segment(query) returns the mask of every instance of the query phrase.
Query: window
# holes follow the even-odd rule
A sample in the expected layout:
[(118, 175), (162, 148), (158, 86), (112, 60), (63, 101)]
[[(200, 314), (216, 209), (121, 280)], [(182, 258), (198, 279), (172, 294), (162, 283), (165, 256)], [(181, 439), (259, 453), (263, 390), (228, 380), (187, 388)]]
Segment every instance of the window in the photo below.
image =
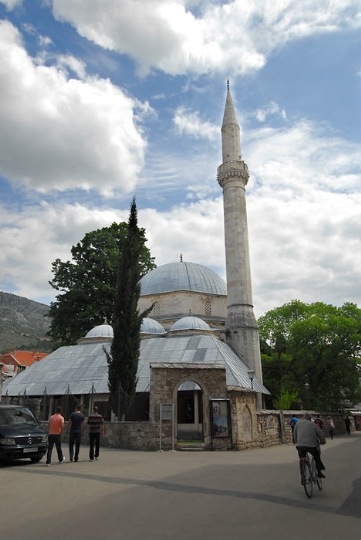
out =
[(155, 317), (159, 317), (160, 315), (160, 306), (159, 302), (155, 302), (152, 311), (152, 315)]

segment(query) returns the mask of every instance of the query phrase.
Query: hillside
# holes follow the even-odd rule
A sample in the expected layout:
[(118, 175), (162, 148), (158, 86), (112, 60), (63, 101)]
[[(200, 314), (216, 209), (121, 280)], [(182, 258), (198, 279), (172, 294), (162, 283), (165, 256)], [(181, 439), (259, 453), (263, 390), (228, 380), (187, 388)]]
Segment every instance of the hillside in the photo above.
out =
[(49, 326), (49, 319), (45, 316), (49, 311), (49, 306), (26, 298), (3, 292), (0, 292), (0, 355), (13, 349), (36, 350), (43, 352), (51, 352), (51, 342), (46, 336)]

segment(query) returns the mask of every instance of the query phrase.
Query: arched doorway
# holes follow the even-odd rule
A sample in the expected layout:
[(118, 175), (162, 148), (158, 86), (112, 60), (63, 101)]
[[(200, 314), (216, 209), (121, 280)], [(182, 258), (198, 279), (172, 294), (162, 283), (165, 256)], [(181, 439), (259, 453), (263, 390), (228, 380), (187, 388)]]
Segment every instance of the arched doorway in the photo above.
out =
[(177, 397), (177, 436), (178, 442), (185, 441), (203, 441), (203, 393), (201, 388), (195, 381), (187, 381), (182, 383), (178, 390)]

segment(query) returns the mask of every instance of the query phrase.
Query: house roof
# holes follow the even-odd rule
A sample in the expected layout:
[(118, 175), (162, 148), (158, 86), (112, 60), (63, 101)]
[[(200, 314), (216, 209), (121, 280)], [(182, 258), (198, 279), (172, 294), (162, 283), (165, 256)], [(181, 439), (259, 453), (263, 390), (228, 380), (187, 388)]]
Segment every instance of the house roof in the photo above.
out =
[(0, 361), (6, 364), (12, 363), (14, 362), (19, 365), (26, 367), (30, 367), (33, 363), (42, 359), (50, 353), (41, 353), (36, 351), (14, 350), (0, 356)]
[[(25, 394), (29, 396), (54, 395), (62, 395), (69, 393), (74, 395), (95, 393), (108, 393), (108, 367), (106, 355), (104, 349), (109, 352), (111, 343), (107, 342), (91, 341), (72, 346), (62, 347), (50, 354), (39, 363), (35, 363), (31, 368), (24, 371), (11, 380), (4, 383), (3, 390), (3, 395), (16, 396)], [(248, 375), (248, 367), (233, 351), (228, 345), (218, 339), (213, 334), (207, 335), (171, 336), (167, 338), (162, 337), (142, 340), (141, 345), (137, 376), (137, 392), (144, 392), (149, 391), (150, 381), (150, 364), (163, 363), (192, 363), (214, 365), (224, 365), (226, 369), (226, 381), (228, 386), (246, 388), (251, 389), (251, 382)], [(264, 394), (269, 394), (268, 390), (254, 377), (253, 382), (253, 389)]]

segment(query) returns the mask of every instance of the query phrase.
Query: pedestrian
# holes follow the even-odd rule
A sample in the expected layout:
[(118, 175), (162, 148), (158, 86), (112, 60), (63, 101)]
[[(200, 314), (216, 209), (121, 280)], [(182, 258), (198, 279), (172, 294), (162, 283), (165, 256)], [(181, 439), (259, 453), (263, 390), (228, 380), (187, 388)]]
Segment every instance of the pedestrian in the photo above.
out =
[(59, 463), (63, 463), (65, 460), (62, 450), (61, 445), (61, 435), (63, 431), (64, 427), (64, 419), (61, 414), (62, 410), (62, 406), (58, 406), (55, 414), (50, 417), (49, 422), (48, 445), (47, 455), (46, 462), (46, 466), (50, 467), (53, 447), (55, 443), (55, 445), (57, 452)]
[[(71, 413), (67, 426), (67, 433), (69, 433), (69, 453), (70, 461), (78, 462), (81, 437), (84, 433), (85, 427), (85, 419), (84, 415), (80, 412), (81, 408), (80, 406), (76, 406), (75, 411)], [(75, 455), (74, 452), (74, 443), (75, 445)]]
[(327, 418), (327, 425), (329, 432), (331, 440), (333, 439), (333, 438), (335, 427), (334, 423), (331, 417), (329, 415)]
[(293, 435), (294, 429), (294, 428), (296, 424), (298, 421), (298, 416), (297, 418), (294, 414), (290, 419), (289, 422), (290, 428), (291, 426), (292, 433)]
[[(323, 431), (318, 427), (316, 423), (311, 421), (311, 414), (305, 411), (303, 419), (296, 423), (294, 430), (294, 443), (297, 449), (299, 458), (301, 459), (306, 457), (308, 452), (315, 458), (315, 460), (317, 471), (317, 476), (320, 478), (326, 478), (322, 471), (325, 470), (324, 465), (321, 460), (319, 446), (326, 443), (325, 437)], [(302, 483), (302, 465), (300, 460), (301, 483)]]
[(93, 413), (88, 418), (87, 424), (89, 425), (89, 461), (99, 460), (99, 455), (100, 437), (104, 435), (104, 421), (102, 415), (99, 414), (97, 406), (94, 406)]
[(346, 430), (348, 435), (350, 435), (351, 429), (351, 423), (350, 419), (346, 416), (344, 421), (345, 421)]
[(314, 421), (316, 425), (318, 425), (321, 430), (323, 430), (323, 423), (322, 418), (321, 420), (319, 413), (316, 417), (316, 419)]

